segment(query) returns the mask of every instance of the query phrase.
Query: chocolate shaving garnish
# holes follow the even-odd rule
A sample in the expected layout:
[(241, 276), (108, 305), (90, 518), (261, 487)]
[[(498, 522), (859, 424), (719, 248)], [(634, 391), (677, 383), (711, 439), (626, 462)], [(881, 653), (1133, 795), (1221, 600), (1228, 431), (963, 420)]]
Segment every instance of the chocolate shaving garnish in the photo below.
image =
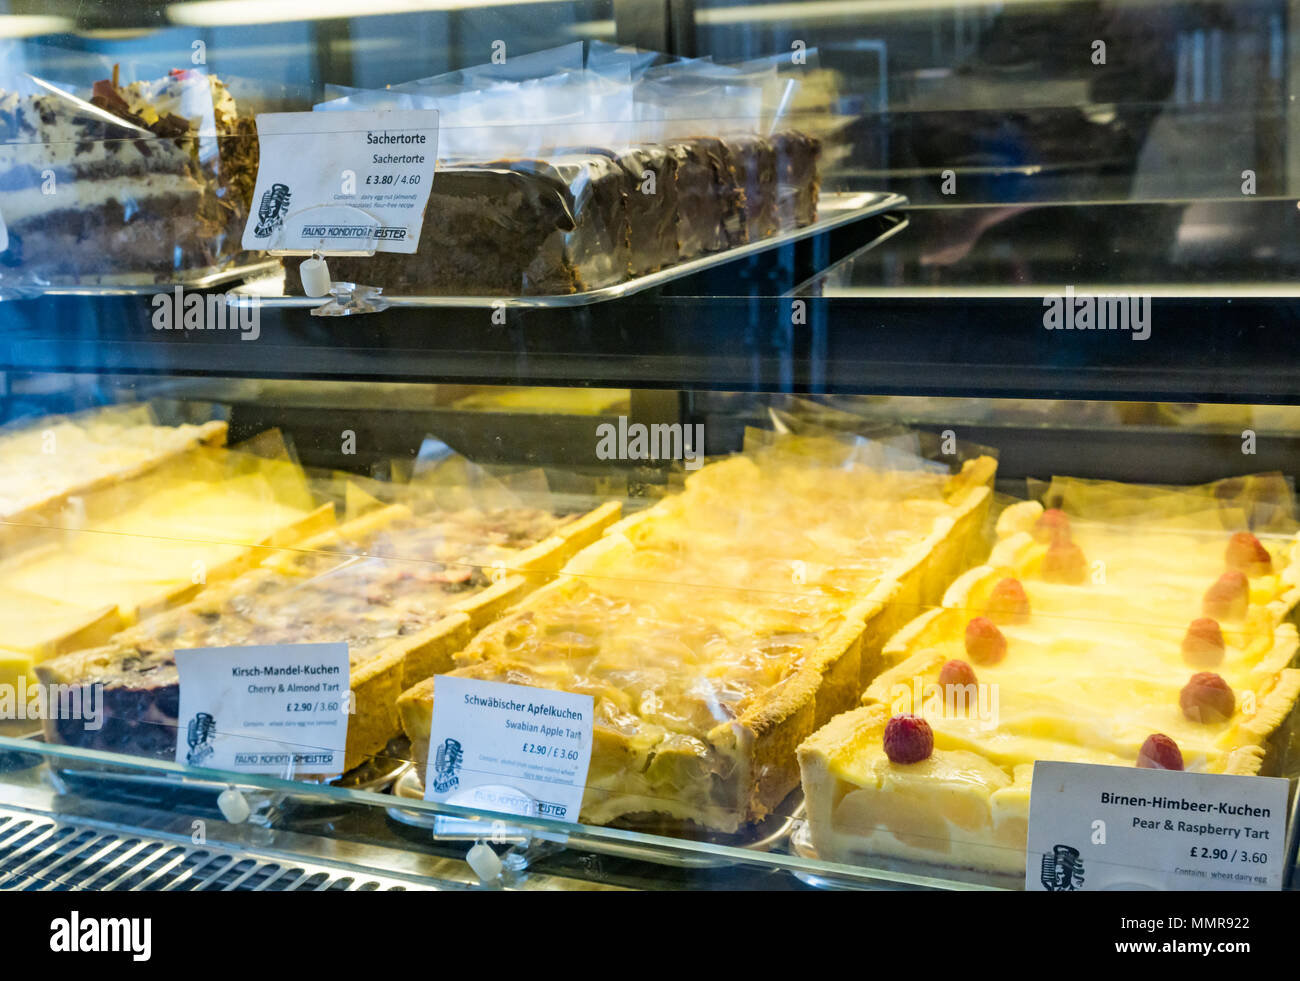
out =
[(99, 80), (94, 83), (92, 89), (92, 104), (120, 115), (131, 116), (129, 104), (119, 92), (115, 81), (107, 80)]
[(189, 122), (184, 118), (172, 113), (168, 113), (160, 118), (151, 128), (159, 137), (170, 138), (185, 136), (190, 130)]

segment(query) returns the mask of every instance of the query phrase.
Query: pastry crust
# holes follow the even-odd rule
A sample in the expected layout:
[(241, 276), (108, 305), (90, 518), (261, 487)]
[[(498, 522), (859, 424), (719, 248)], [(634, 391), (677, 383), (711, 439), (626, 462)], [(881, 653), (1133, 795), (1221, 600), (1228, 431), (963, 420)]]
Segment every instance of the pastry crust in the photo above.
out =
[[(984, 457), (969, 462), (944, 487), (947, 509), (922, 540), (889, 562), (868, 596), (849, 597), (842, 610), (811, 647), (803, 648), (782, 678), (744, 701), (740, 714), (695, 731), (663, 731), (649, 724), (603, 723), (598, 716), (581, 820), (601, 825), (631, 815), (654, 813), (728, 832), (769, 815), (800, 781), (795, 748), (821, 725), (856, 702), (864, 682), (881, 667), (881, 645), (897, 623), (904, 622), (926, 603), (936, 602), (953, 574), (980, 554), (996, 461)], [(456, 675), (587, 691), (563, 658), (553, 661), (525, 656), (515, 650), (515, 636), (618, 583), (638, 579), (638, 545), (652, 538), (661, 522), (674, 522), (690, 504), (679, 495), (623, 520), (568, 564), (560, 579), (536, 591), (505, 619), (487, 627), (457, 659)], [(403, 693), (397, 704), (420, 769), (427, 766), (435, 683), (432, 678)], [(706, 467), (710, 479), (725, 487), (730, 474), (739, 479), (754, 465), (744, 458), (732, 458)]]

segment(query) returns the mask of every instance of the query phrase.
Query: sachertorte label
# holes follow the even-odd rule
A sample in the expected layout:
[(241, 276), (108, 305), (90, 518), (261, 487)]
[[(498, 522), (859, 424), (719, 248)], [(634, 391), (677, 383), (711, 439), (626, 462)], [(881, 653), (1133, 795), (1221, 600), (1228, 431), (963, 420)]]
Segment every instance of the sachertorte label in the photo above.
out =
[(434, 176), (438, 134), (438, 113), (433, 110), (377, 110), (262, 114), (257, 117), (260, 158), (257, 181), (243, 240), (244, 248), (271, 252), (369, 254), (376, 252), (415, 253)]

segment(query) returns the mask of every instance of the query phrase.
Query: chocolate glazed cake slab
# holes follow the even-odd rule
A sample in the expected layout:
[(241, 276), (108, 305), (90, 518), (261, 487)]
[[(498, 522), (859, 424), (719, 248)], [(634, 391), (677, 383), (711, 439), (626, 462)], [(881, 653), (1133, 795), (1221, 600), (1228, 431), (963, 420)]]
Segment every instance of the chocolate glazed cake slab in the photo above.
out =
[[(436, 173), (415, 254), (379, 253), (330, 259), (333, 282), (379, 288), (385, 304), (408, 297), (559, 297), (589, 294), (631, 283), (709, 254), (733, 252), (756, 243), (780, 244), (781, 234), (818, 222), (820, 140), (792, 130), (768, 137), (752, 134), (691, 136), (662, 143), (642, 143), (617, 149), (556, 145), (534, 159), (456, 162)], [(287, 264), (285, 292), (293, 297), (304, 292), (295, 262)]]
[[(579, 307), (624, 298), (672, 284), (682, 287), (681, 281), (696, 275), (724, 273), (729, 265), (873, 218), (884, 227), (870, 230), (871, 240), (860, 248), (875, 247), (907, 228), (907, 217), (898, 213), (908, 206), (906, 196), (882, 192), (839, 192), (819, 195), (817, 220), (805, 226), (784, 230), (775, 235), (734, 248), (706, 254), (604, 287), (566, 294), (532, 295), (509, 291), (496, 293), (444, 295), (426, 291), (417, 293), (385, 286), (381, 300), (386, 307), (489, 308), (499, 304), (516, 309)], [(234, 303), (253, 303), (253, 295), (261, 308), (316, 308), (323, 300), (297, 295), (265, 296), (268, 285), (273, 290), (277, 284), (251, 283), (244, 290), (236, 289)], [(338, 268), (356, 271), (351, 259), (329, 259), (333, 280), (378, 285), (372, 279), (346, 280)], [(299, 259), (290, 257), (286, 262), (286, 285), (301, 290), (296, 271)], [(797, 196), (787, 195), (778, 187), (778, 208), (795, 208)], [(367, 312), (361, 307), (352, 312)]]

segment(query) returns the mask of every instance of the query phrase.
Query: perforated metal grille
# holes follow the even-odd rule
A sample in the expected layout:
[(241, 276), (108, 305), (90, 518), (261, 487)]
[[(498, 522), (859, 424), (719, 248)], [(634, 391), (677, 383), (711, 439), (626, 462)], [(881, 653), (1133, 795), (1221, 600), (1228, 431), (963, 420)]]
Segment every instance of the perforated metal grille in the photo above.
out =
[(294, 863), (210, 845), (189, 845), (141, 835), (121, 834), (29, 813), (0, 809), (0, 891), (56, 891), (73, 890), (142, 891), (397, 891), (422, 887), (402, 880), (334, 868), (318, 863)]

